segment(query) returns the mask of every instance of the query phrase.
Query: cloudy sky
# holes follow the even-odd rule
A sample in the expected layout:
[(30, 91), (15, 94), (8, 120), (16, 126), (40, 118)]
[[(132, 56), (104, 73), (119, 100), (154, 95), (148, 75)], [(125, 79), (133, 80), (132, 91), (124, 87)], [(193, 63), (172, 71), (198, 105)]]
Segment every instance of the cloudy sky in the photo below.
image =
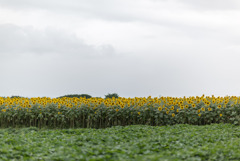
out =
[(240, 0), (234, 0), (114, 0), (10, 0), (0, 0), (0, 96), (7, 96), (18, 95), (30, 97), (46, 96), (55, 97), (67, 94), (89, 94), (95, 97), (102, 97), (109, 93), (117, 93), (123, 97), (172, 96), (176, 97), (209, 95), (223, 96), (228, 95), (240, 95), (240, 20)]

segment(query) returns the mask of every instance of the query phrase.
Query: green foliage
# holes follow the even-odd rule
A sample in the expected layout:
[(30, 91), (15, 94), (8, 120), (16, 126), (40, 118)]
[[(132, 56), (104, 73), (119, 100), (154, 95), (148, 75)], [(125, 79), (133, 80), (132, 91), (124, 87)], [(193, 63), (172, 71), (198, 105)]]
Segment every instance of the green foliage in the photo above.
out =
[(23, 128), (19, 129), (9, 128), (0, 130), (0, 140), (1, 146), (0, 151), (1, 153), (0, 160), (90, 160), (101, 160), (124, 161), (128, 160), (137, 161), (156, 161), (160, 160), (171, 161), (181, 161), (208, 160), (215, 161), (240, 160), (240, 133), (239, 135), (240, 127), (228, 124), (215, 124), (211, 125), (201, 126), (185, 125), (163, 126), (159, 127), (149, 126), (129, 126), (123, 127), (119, 126), (103, 129), (73, 129), (51, 130), (32, 128)]
[(113, 94), (107, 93), (109, 94), (105, 95), (105, 99), (108, 98), (114, 98), (112, 97), (117, 98), (120, 96), (116, 93), (111, 93)]
[(88, 98), (92, 98), (92, 96), (87, 94), (68, 94), (70, 95), (66, 95), (58, 97), (59, 98), (67, 97), (70, 98), (75, 98), (73, 97), (79, 98), (83, 97), (84, 99), (84, 97), (88, 99)]
[[(240, 109), (239, 105), (228, 106), (225, 108), (219, 108), (212, 106), (211, 112), (206, 109), (200, 112), (201, 116), (198, 116), (198, 110), (203, 109), (200, 105), (194, 108), (194, 110), (190, 108), (185, 109), (181, 109), (176, 105), (175, 109), (171, 111), (171, 107), (162, 108), (161, 110), (153, 105), (136, 106), (132, 105), (123, 107), (119, 105), (107, 106), (102, 103), (98, 105), (90, 104), (81, 104), (80, 106), (72, 104), (72, 106), (60, 105), (53, 103), (49, 103), (45, 106), (40, 104), (30, 105), (32, 107), (24, 107), (17, 105), (12, 105), (6, 108), (4, 104), (0, 106), (0, 127), (4, 128), (11, 127), (28, 127), (33, 126), (41, 128), (45, 127), (50, 128), (105, 128), (114, 126), (139, 125), (144, 125), (159, 126), (181, 124), (204, 125), (215, 123), (230, 123), (236, 125), (240, 125)], [(174, 110), (180, 110), (178, 112)]]

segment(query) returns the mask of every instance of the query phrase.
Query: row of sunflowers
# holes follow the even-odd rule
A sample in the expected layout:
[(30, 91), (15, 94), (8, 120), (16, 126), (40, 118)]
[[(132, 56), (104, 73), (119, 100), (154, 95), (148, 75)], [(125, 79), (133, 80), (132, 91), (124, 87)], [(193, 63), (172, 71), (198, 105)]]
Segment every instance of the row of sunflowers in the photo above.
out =
[(204, 125), (214, 123), (232, 123), (236, 125), (240, 124), (240, 97), (232, 96), (218, 97), (201, 95), (203, 96), (189, 97), (148, 97), (122, 98), (124, 97), (114, 98), (109, 98), (105, 99), (101, 98), (92, 98), (88, 99), (84, 98), (50, 98), (46, 97), (28, 98), (18, 98), (0, 97), (0, 127), (28, 127), (30, 126), (54, 128), (104, 128), (114, 126), (120, 126), (140, 124), (147, 125), (157, 126), (179, 124), (185, 124)]

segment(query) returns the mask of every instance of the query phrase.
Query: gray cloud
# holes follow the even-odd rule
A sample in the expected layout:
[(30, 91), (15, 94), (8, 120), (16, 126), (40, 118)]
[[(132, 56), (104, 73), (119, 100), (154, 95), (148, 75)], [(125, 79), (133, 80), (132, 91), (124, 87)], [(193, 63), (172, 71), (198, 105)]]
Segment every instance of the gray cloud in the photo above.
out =
[(81, 17), (109, 20), (112, 21), (149, 21), (153, 19), (153, 14), (155, 14), (154, 17), (156, 16), (161, 19), (165, 12), (168, 11), (176, 13), (180, 10), (184, 9), (197, 11), (201, 11), (212, 10), (212, 11), (219, 10), (237, 10), (240, 8), (240, 4), (238, 0), (227, 0), (227, 4), (225, 0), (199, 0), (195, 1), (189, 0), (150, 0), (134, 0), (130, 1), (114, 0), (116, 1), (108, 0), (64, 0), (66, 1), (50, 0), (52, 1), (44, 0), (39, 1), (37, 0), (20, 0), (22, 1), (14, 0), (8, 1), (4, 0), (0, 0), (0, 6), (4, 8), (15, 10), (29, 10), (27, 11), (41, 10), (65, 15), (69, 14), (74, 15), (81, 15)]
[(227, 2), (224, 0), (194, 0), (196, 1), (188, 0), (174, 0), (172, 1), (179, 2), (188, 6), (188, 9), (192, 9), (205, 11), (210, 10), (235, 10), (239, 9), (240, 5), (239, 1), (237, 0), (228, 0)]
[[(152, 0), (151, 1), (145, 0), (135, 0), (126, 2), (121, 0), (105, 0), (101, 1), (97, 0), (76, 0), (60, 1), (54, 0), (50, 1), (46, 0), (39, 1), (35, 0), (22, 0), (21, 2), (17, 0), (6, 1), (4, 0), (0, 0), (0, 6), (7, 9), (15, 10), (20, 12), (32, 13), (36, 11), (42, 11), (45, 15), (57, 16), (61, 21), (61, 17), (67, 19), (65, 16), (72, 18), (76, 21), (81, 21), (85, 18), (85, 22), (91, 19), (96, 20), (107, 21), (111, 23), (114, 22), (122, 22), (126, 24), (140, 22), (138, 25), (149, 24), (156, 25), (160, 27), (171, 28), (174, 30), (184, 30), (191, 32), (205, 30), (209, 32), (228, 24), (231, 14), (215, 13), (215, 11), (224, 11), (238, 9), (240, 8), (240, 3), (236, 0), (229, 0), (227, 3), (223, 0), (210, 0), (212, 1), (202, 0), (195, 1), (187, 0), (164, 0), (160, 1)], [(197, 33), (193, 33), (193, 35)]]
[(224, 95), (228, 94), (233, 95), (240, 94), (238, 86), (240, 78), (237, 74), (239, 67), (239, 27), (238, 18), (239, 12), (234, 8), (239, 8), (236, 0), (224, 1), (216, 1), (164, 0), (160, 1), (138, 0), (127, 1), (119, 0), (114, 1), (110, 0), (80, 0), (58, 1), (14, 0), (8, 1), (0, 0), (1, 13), (0, 18), (0, 70), (1, 76), (0, 95), (48, 96), (55, 97), (61, 95), (73, 93), (86, 93), (96, 96), (102, 96), (110, 92), (116, 92), (125, 97), (144, 96), (150, 95), (155, 96), (163, 95), (176, 96), (209, 94)]
[(24, 54), (28, 53), (37, 54), (61, 54), (74, 55), (82, 57), (91, 58), (110, 56), (113, 56), (115, 53), (115, 49), (110, 45), (100, 45), (102, 46), (87, 45), (83, 40), (79, 39), (76, 35), (67, 33), (67, 32), (55, 30), (50, 28), (43, 30), (44, 31), (34, 29), (33, 27), (20, 27), (15, 25), (9, 24), (0, 25), (0, 54)]
[[(176, 28), (190, 31), (199, 30), (214, 30), (218, 27), (220, 27), (224, 24), (229, 23), (229, 15), (220, 13), (218, 16), (215, 12), (217, 10), (221, 10), (219, 11), (238, 9), (240, 8), (240, 3), (236, 0), (229, 0), (227, 3), (223, 0), (213, 0), (209, 1), (205, 0), (200, 1), (182, 0), (164, 0), (160, 1), (152, 0), (151, 1), (145, 0), (135, 0), (126, 2), (121, 0), (105, 0), (101, 1), (95, 0), (78, 0), (60, 1), (54, 0), (50, 1), (46, 0), (39, 1), (35, 0), (25, 0), (21, 1), (15, 0), (8, 1), (0, 0), (0, 6), (4, 8), (31, 13), (38, 11), (43, 11), (43, 14), (54, 16), (54, 15), (61, 19), (67, 15), (75, 21), (83, 21), (78, 18), (82, 18), (88, 21), (90, 19), (113, 22), (122, 22), (126, 24), (128, 23), (141, 22), (137, 25), (150, 24), (168, 28)], [(209, 11), (207, 12), (201, 12), (203, 11)]]
[(0, 0), (0, 6), (4, 8), (16, 10), (23, 10), (27, 11), (40, 10), (66, 15), (70, 14), (71, 15), (81, 15), (81, 17), (98, 19), (102, 19), (114, 21), (132, 21), (137, 19), (138, 17), (135, 12), (135, 9), (141, 6), (136, 6), (134, 2), (125, 3), (119, 0), (115, 1), (105, 0), (101, 1), (95, 0), (79, 0), (81, 1), (75, 0), (62, 1), (54, 0), (50, 1), (46, 0), (39, 1), (35, 0), (25, 0), (21, 1), (13, 0), (11, 2), (3, 1), (5, 0)]

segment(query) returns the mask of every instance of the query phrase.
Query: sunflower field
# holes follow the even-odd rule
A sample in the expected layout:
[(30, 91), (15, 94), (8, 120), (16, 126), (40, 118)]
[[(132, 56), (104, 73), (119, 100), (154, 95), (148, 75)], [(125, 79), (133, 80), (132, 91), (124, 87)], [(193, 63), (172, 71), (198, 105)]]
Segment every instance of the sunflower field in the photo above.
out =
[(33, 126), (41, 128), (45, 127), (50, 128), (104, 128), (113, 126), (140, 125), (149, 125), (156, 126), (180, 124), (205, 125), (215, 123), (229, 123), (239, 125), (240, 123), (240, 97), (232, 96), (218, 97), (201, 95), (203, 96), (176, 98), (178, 97), (145, 97), (125, 98), (121, 97), (117, 98), (109, 98), (105, 99), (101, 98), (69, 98), (65, 97), (61, 98), (50, 98), (46, 97), (28, 98), (20, 98), (0, 97), (0, 127), (28, 127)]

